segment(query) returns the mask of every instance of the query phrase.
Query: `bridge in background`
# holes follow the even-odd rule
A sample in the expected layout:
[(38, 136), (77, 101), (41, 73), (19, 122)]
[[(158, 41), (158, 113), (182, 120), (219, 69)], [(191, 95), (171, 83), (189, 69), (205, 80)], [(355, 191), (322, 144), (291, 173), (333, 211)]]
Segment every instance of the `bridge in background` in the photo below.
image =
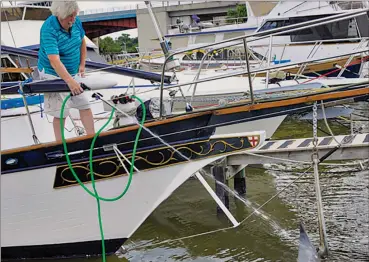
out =
[[(84, 26), (87, 36), (91, 39), (104, 35), (124, 30), (137, 28), (137, 10), (143, 10), (147, 9), (146, 4), (137, 4), (133, 5), (129, 5), (122, 7), (117, 7), (94, 9), (85, 10), (80, 12), (79, 16)], [(172, 2), (166, 1), (161, 2), (152, 2), (151, 4), (153, 7), (155, 13), (155, 8), (179, 6), (185, 3), (189, 5), (199, 3), (204, 3), (208, 1), (195, 1), (187, 2), (176, 1)]]
[(137, 28), (137, 20), (136, 9), (132, 10), (124, 10), (105, 12), (101, 13), (87, 14), (82, 14), (79, 16), (80, 18), (88, 38), (92, 39), (108, 34), (129, 29)]

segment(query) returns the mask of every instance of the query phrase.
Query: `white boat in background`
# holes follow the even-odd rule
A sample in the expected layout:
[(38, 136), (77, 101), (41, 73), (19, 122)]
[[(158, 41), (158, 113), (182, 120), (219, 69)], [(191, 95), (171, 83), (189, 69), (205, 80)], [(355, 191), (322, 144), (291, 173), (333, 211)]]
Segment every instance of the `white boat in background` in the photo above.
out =
[[(337, 22), (335, 26), (329, 25), (324, 25), (291, 33), (276, 36), (271, 39), (258, 40), (248, 43), (248, 46), (257, 57), (270, 63), (294, 62), (313, 57), (328, 57), (337, 55), (361, 48), (368, 48), (369, 33), (367, 29), (369, 25), (368, 17), (364, 15), (359, 17)], [(279, 1), (269, 14), (262, 17), (256, 17), (247, 1), (248, 18), (245, 23), (236, 23), (232, 25), (217, 26), (210, 28), (205, 28), (195, 32), (176, 32), (180, 29), (167, 30), (170, 32), (164, 37), (170, 41), (173, 49), (178, 50), (185, 48), (195, 48), (201, 44), (211, 44), (238, 37), (245, 36), (307, 21), (360, 10), (364, 10), (369, 7), (368, 1), (362, 1), (362, 5), (357, 5), (355, 9), (343, 8), (343, 6), (332, 1), (305, 1), (301, 2), (291, 1)], [(245, 58), (241, 58), (243, 46), (239, 49), (228, 50), (230, 49), (218, 50), (219, 56), (212, 55), (204, 64), (204, 68), (211, 67), (220, 67), (224, 65), (234, 66), (242, 64)], [(197, 50), (190, 56), (186, 54), (175, 57), (187, 68), (191, 67), (197, 68), (205, 50)], [(142, 64), (146, 66), (150, 64), (158, 68), (162, 58), (143, 59)]]

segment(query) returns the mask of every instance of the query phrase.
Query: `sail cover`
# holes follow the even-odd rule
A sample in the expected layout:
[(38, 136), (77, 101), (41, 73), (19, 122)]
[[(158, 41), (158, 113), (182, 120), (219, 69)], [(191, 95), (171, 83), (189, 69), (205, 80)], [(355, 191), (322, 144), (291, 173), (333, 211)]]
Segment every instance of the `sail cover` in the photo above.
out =
[[(148, 80), (156, 82), (161, 82), (161, 74), (153, 73), (135, 69), (120, 67), (110, 67), (113, 65), (108, 64), (89, 61), (86, 61), (86, 67), (90, 69), (104, 69), (104, 71), (117, 74)], [(21, 48), (17, 48), (3, 45), (1, 45), (1, 53), (5, 53), (9, 54), (25, 56), (29, 57), (38, 58), (38, 52), (36, 51)], [(164, 83), (170, 84), (172, 80), (171, 76), (164, 76)]]

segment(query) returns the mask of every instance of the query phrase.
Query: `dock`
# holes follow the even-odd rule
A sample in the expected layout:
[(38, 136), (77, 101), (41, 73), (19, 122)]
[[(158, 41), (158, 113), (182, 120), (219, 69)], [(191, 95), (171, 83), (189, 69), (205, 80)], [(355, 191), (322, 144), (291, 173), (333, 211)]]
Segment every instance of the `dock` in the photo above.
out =
[[(229, 156), (214, 162), (203, 168), (205, 172), (212, 173), (215, 179), (223, 183), (227, 184), (230, 179), (234, 178), (234, 188), (240, 194), (246, 194), (247, 175), (244, 168), (248, 165), (294, 162), (301, 164), (312, 164), (313, 142), (313, 137), (310, 138), (275, 140), (267, 140), (257, 148), (246, 152)], [(361, 133), (363, 134), (342, 135), (334, 136), (318, 137), (317, 147), (318, 152), (319, 159), (335, 149), (333, 153), (328, 156), (325, 160), (333, 161), (364, 160), (369, 160), (369, 133)], [(217, 194), (226, 200), (228, 198), (223, 196), (223, 190), (218, 190)]]
[[(226, 161), (228, 166), (234, 166), (254, 164), (279, 163), (286, 162), (286, 160), (293, 161), (302, 161), (311, 162), (311, 156), (313, 148), (313, 138), (303, 138), (301, 139), (274, 140), (266, 141), (257, 149), (245, 153), (229, 156)], [(319, 156), (322, 156), (339, 145), (337, 142), (343, 144), (332, 154), (325, 160), (344, 160), (369, 159), (369, 133), (364, 133), (362, 134), (346, 135), (319, 137), (317, 145)]]

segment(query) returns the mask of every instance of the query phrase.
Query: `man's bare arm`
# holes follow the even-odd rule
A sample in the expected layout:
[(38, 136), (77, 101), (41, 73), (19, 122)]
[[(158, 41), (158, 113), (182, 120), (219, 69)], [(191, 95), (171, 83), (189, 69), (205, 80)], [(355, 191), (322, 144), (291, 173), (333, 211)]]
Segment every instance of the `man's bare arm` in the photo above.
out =
[(87, 54), (87, 47), (86, 42), (84, 37), (82, 40), (81, 46), (80, 57), (80, 69), (82, 66), (84, 70), (85, 67), (85, 65)]
[(57, 74), (67, 83), (73, 95), (77, 95), (83, 92), (83, 90), (79, 84), (68, 72), (63, 64), (61, 63), (59, 55), (48, 55), (49, 60), (51, 65), (54, 69)]

